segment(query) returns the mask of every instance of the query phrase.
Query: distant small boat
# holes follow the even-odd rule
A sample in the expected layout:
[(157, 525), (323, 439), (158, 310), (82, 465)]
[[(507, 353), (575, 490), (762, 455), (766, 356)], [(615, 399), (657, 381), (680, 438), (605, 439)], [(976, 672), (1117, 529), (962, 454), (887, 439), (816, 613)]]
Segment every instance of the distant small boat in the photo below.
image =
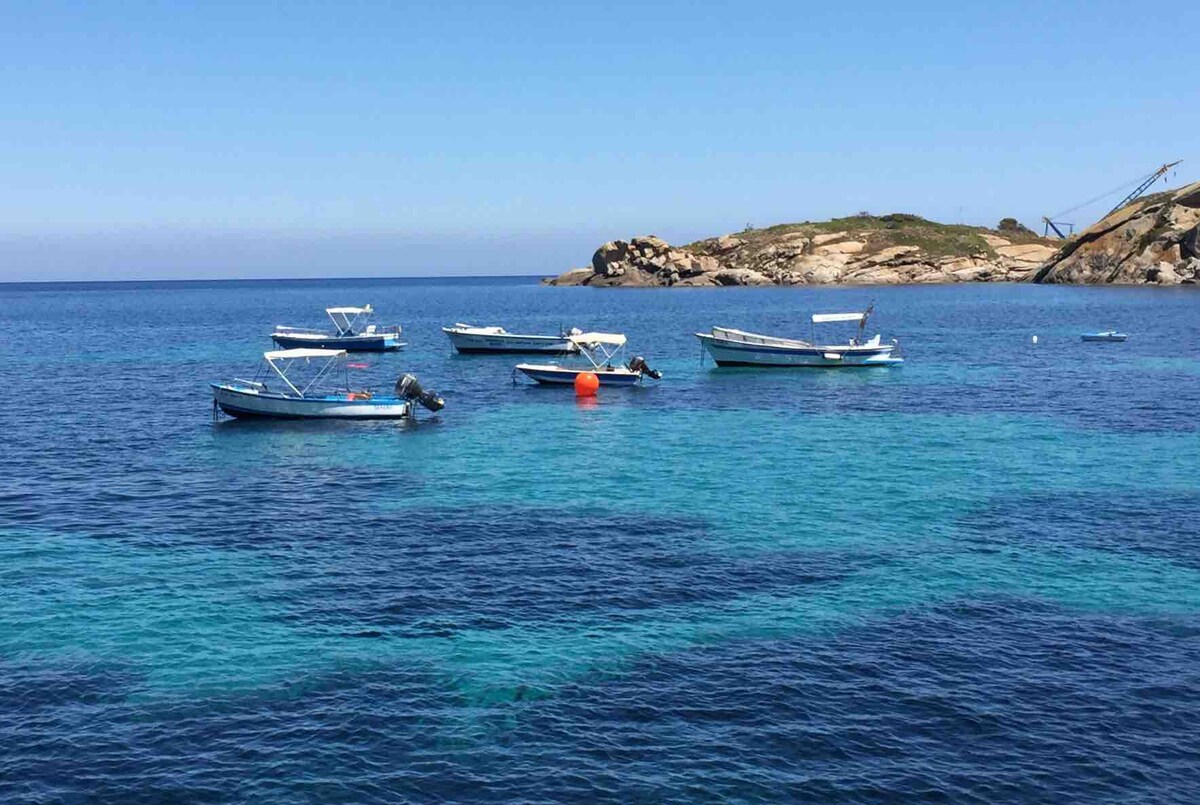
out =
[(626, 337), (622, 334), (600, 333), (578, 333), (569, 336), (579, 353), (585, 357), (590, 365), (564, 366), (560, 364), (519, 364), (514, 368), (539, 384), (552, 384), (573, 385), (578, 374), (585, 372), (595, 372), (601, 386), (631, 386), (640, 383), (646, 375), (654, 379), (662, 378), (661, 372), (651, 369), (641, 356), (634, 357), (626, 365), (619, 362), (626, 343)]
[(557, 354), (578, 352), (579, 348), (570, 340), (570, 336), (580, 334), (581, 330), (575, 329), (561, 333), (557, 336), (543, 335), (528, 335), (509, 333), (504, 328), (496, 326), (479, 327), (457, 322), (453, 327), (442, 327), (457, 352), (467, 354), (492, 353), (548, 353)]
[(1087, 333), (1081, 335), (1081, 340), (1087, 342), (1123, 342), (1127, 340), (1128, 334), (1115, 331), (1103, 331), (1105, 332)]
[[(397, 381), (393, 395), (377, 394), (367, 390), (351, 390), (345, 368), (346, 351), (311, 348), (298, 348), (264, 352), (262, 367), (252, 380), (236, 379), (229, 382), (212, 384), (214, 412), (218, 408), (225, 413), (240, 418), (315, 419), (410, 419), (415, 417), (417, 403), (432, 411), (440, 410), (445, 402), (434, 393), (424, 390), (413, 375), (405, 374)], [(306, 381), (298, 380), (302, 367), (317, 361), (319, 366)], [(333, 382), (340, 374), (343, 383)]]
[[(867, 320), (873, 308), (868, 308), (865, 312), (849, 313), (816, 314), (811, 317), (813, 336), (810, 341), (756, 334), (729, 328), (713, 327), (710, 333), (695, 333), (697, 337), (712, 356), (719, 367), (736, 366), (779, 367), (860, 367), (901, 365), (905, 360), (898, 356), (899, 348), (898, 342), (882, 343), (880, 334), (866, 341), (862, 340)], [(853, 321), (859, 324), (859, 336), (845, 344), (823, 345), (816, 343), (815, 324)]]
[(349, 351), (386, 351), (399, 349), (406, 345), (401, 341), (401, 329), (399, 325), (384, 327), (366, 323), (374, 312), (370, 304), (362, 307), (329, 307), (325, 312), (334, 324), (335, 332), (331, 333), (312, 329), (277, 326), (272, 334), (272, 338), (277, 345), (283, 348), (343, 349)]

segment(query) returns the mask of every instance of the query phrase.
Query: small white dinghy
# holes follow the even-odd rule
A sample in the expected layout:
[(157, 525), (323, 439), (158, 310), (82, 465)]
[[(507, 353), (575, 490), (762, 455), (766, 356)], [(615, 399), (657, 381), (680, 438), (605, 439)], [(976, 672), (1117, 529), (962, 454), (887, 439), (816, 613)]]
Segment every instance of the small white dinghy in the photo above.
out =
[[(265, 352), (259, 371), (252, 380), (234, 379), (228, 383), (212, 383), (214, 414), (218, 408), (231, 416), (243, 418), (318, 419), (414, 419), (417, 403), (431, 411), (439, 411), (445, 402), (434, 393), (424, 390), (413, 375), (405, 374), (398, 379), (393, 394), (378, 394), (368, 390), (354, 390), (350, 388), (345, 350), (299, 348)], [(315, 362), (317, 366), (306, 381), (297, 379), (306, 367)]]
[(501, 354), (544, 353), (557, 354), (578, 352), (578, 347), (570, 340), (570, 336), (580, 334), (578, 329), (562, 332), (558, 336), (517, 334), (507, 332), (504, 328), (497, 326), (479, 327), (463, 323), (457, 323), (452, 327), (442, 327), (443, 332), (446, 333), (457, 352), (464, 354), (479, 354), (486, 353)]
[(640, 355), (625, 364), (620, 363), (626, 342), (624, 334), (600, 333), (581, 333), (568, 336), (579, 353), (586, 358), (589, 365), (565, 366), (557, 363), (543, 364), (520, 363), (514, 368), (539, 384), (573, 385), (578, 374), (585, 372), (594, 372), (602, 386), (630, 386), (638, 384), (647, 376), (657, 380), (661, 378), (661, 372), (651, 369)]
[[(738, 366), (777, 367), (861, 367), (902, 365), (898, 342), (883, 343), (880, 334), (864, 342), (863, 337), (868, 317), (873, 309), (872, 305), (865, 312), (849, 313), (815, 314), (811, 318), (814, 332), (810, 341), (757, 334), (734, 329), (715, 327), (708, 333), (695, 334), (719, 367)], [(845, 344), (824, 345), (817, 342), (815, 334), (815, 324), (834, 322), (858, 322), (858, 336)]]

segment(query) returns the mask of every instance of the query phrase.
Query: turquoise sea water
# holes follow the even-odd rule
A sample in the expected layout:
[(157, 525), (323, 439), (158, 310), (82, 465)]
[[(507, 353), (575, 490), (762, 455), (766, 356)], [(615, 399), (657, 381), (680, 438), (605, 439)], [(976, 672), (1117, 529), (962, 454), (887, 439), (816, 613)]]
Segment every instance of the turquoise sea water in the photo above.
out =
[[(539, 288), (529, 280), (192, 283), (0, 286), (0, 330), (8, 403), (0, 414), (0, 790), (5, 801), (144, 802), (644, 801), (649, 802), (1195, 802), (1200, 796), (1200, 427), (1200, 297), (1190, 291), (1002, 286), (854, 289), (591, 290)], [(274, 324), (319, 325), (325, 305), (368, 303), (406, 329), (406, 352), (362, 358), (361, 383), (388, 386), (405, 370), (446, 396), (446, 410), (415, 425), (213, 421), (207, 381), (252, 372)], [(579, 404), (568, 391), (512, 383), (513, 356), (454, 356), (439, 327), (460, 321), (553, 332), (561, 325), (623, 332), (665, 379)], [(875, 300), (874, 329), (902, 341), (909, 364), (898, 370), (829, 371), (714, 370), (691, 334), (714, 324), (803, 335), (810, 312), (858, 309)], [(1081, 344), (1079, 332), (1112, 327), (1132, 333), (1127, 344)]]

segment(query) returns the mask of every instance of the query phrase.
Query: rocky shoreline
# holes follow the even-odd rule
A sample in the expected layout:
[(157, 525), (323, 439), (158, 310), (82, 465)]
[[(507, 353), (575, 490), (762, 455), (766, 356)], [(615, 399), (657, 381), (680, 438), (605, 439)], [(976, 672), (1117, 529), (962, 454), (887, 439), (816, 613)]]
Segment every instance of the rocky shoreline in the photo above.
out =
[(911, 215), (857, 216), (824, 222), (810, 222), (752, 229), (677, 247), (652, 234), (605, 243), (593, 254), (592, 264), (544, 281), (548, 285), (604, 287), (697, 287), (846, 284), (914, 284), (970, 282), (1109, 283), (1170, 285), (1200, 283), (1200, 184), (1146, 197), (1114, 212), (1086, 230), (1065, 241), (1042, 238), (1009, 218), (994, 229), (937, 223)]

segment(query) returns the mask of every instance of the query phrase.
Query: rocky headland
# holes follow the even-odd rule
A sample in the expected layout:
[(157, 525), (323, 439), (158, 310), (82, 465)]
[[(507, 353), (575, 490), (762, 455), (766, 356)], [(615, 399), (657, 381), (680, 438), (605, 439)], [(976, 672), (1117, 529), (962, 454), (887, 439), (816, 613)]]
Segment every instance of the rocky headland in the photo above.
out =
[(676, 247), (653, 234), (605, 243), (593, 254), (592, 264), (544, 281), (548, 284), (602, 287), (695, 287), (823, 284), (900, 284), (976, 282), (1039, 282), (1171, 284), (1200, 282), (1197, 240), (1200, 229), (1200, 182), (1177, 190), (1145, 197), (1115, 212), (1088, 229), (1065, 241), (1043, 238), (1012, 219), (1005, 219), (995, 228), (941, 224), (908, 214), (868, 215), (747, 230)]
[(1065, 242), (1032, 278), (1034, 282), (1099, 284), (1106, 283), (1175, 285), (1200, 283), (1200, 181), (1176, 190), (1146, 196), (1110, 214), (1092, 226)]

